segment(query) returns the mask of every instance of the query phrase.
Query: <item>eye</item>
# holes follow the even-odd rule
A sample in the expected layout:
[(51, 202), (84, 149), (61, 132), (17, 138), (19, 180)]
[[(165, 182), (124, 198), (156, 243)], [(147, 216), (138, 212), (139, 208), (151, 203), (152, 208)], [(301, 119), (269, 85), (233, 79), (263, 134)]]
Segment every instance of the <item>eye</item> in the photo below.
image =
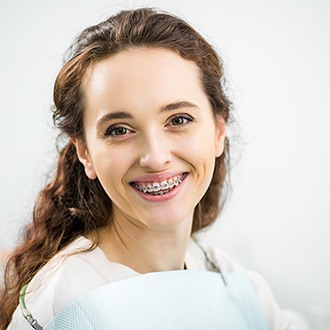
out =
[(184, 126), (188, 124), (193, 121), (193, 118), (191, 116), (187, 115), (177, 115), (173, 117), (170, 120), (168, 125), (171, 126)]
[(108, 136), (117, 137), (126, 135), (133, 132), (129, 129), (125, 127), (121, 126), (112, 126), (108, 128), (105, 133), (105, 136)]

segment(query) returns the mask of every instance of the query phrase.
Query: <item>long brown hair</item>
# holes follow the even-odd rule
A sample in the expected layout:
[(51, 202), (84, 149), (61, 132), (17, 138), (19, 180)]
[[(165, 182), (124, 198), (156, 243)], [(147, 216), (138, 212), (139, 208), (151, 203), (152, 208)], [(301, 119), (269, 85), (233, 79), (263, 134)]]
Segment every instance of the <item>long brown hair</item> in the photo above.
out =
[[(220, 59), (210, 44), (186, 22), (172, 15), (154, 10), (145, 8), (135, 10), (123, 11), (96, 25), (85, 29), (70, 48), (70, 55), (57, 77), (54, 88), (54, 104), (53, 119), (55, 124), (67, 138), (65, 146), (60, 150), (56, 173), (50, 182), (39, 194), (33, 211), (33, 221), (26, 226), (22, 243), (15, 249), (7, 263), (4, 280), (0, 295), (1, 330), (6, 328), (18, 303), (19, 290), (24, 284), (28, 283), (42, 266), (59, 251), (79, 236), (94, 232), (110, 223), (112, 204), (97, 178), (91, 181), (85, 174), (83, 166), (79, 161), (74, 146), (69, 137), (84, 140), (83, 114), (84, 102), (81, 85), (86, 70), (90, 65), (124, 50), (135, 47), (162, 47), (178, 53), (182, 58), (195, 62), (200, 70), (202, 85), (212, 107), (214, 114), (222, 116), (227, 123), (229, 116), (230, 103), (223, 90), (223, 71)], [(211, 224), (215, 221), (225, 197), (224, 186), (228, 168), (229, 152), (228, 140), (226, 139), (224, 152), (216, 161), (212, 181), (206, 193), (195, 209), (192, 232), (195, 232)]]

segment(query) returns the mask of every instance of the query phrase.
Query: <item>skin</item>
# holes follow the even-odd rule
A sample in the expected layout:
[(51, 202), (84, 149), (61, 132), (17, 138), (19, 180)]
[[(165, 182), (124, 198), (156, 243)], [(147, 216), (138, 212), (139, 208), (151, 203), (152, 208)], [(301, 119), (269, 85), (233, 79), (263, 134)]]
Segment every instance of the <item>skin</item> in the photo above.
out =
[[(123, 264), (140, 273), (178, 269), (183, 269), (186, 250), (190, 235), (194, 208), (207, 190), (213, 174), (215, 159), (223, 152), (225, 132), (225, 123), (221, 117), (215, 118), (200, 82), (198, 68), (194, 62), (185, 60), (172, 51), (158, 48), (136, 48), (125, 51), (103, 60), (90, 67), (85, 75), (82, 88), (85, 98), (84, 124), (85, 134), (85, 141), (74, 140), (79, 158), (85, 168), (86, 175), (91, 179), (98, 178), (113, 203), (113, 225), (100, 232), (101, 241), (100, 246), (110, 260)], [(155, 197), (141, 193), (132, 186), (132, 182), (142, 185), (147, 183), (160, 182), (169, 177), (180, 177), (184, 172), (186, 176), (182, 182), (171, 194)]]

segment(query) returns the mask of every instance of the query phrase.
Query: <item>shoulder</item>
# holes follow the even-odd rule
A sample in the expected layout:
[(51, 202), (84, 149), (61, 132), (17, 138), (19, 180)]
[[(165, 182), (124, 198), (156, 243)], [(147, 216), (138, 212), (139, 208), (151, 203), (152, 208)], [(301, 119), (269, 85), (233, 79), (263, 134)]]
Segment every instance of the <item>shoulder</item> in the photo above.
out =
[(260, 302), (260, 304), (268, 322), (270, 330), (292, 330), (297, 329), (291, 322), (286, 311), (282, 310), (277, 303), (267, 281), (258, 273), (253, 271), (247, 270), (222, 250), (211, 245), (202, 240), (198, 240), (192, 239), (189, 245), (187, 255), (187, 259), (192, 269), (203, 269), (210, 270), (212, 268), (208, 259), (213, 263), (217, 265), (223, 274), (234, 272), (244, 273), (251, 284)]
[(212, 270), (212, 262), (219, 267), (222, 273), (226, 273), (240, 271), (245, 271), (243, 267), (221, 249), (217, 248), (201, 239), (194, 238), (189, 241), (186, 257), (187, 263), (190, 269), (208, 270)]
[[(106, 262), (105, 257), (99, 249), (92, 250), (87, 252), (81, 252), (91, 247), (91, 242), (82, 237), (76, 240), (47, 263), (36, 275), (28, 285), (27, 291), (25, 299), (27, 308), (38, 322), (43, 325), (47, 324), (50, 319), (63, 308), (87, 292), (107, 283), (107, 279), (102, 272), (103, 267)], [(23, 317), (19, 305), (13, 316), (12, 325), (7, 329), (24, 329), (27, 322)]]

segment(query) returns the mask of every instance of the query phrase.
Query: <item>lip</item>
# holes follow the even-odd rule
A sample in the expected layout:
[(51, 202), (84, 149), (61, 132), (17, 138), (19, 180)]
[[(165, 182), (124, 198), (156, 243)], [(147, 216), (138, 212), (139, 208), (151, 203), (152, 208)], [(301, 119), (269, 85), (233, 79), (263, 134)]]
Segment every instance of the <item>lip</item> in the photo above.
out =
[[(186, 182), (186, 178), (190, 175), (186, 172), (177, 172), (176, 171), (177, 175), (182, 175), (183, 173), (187, 173), (187, 174), (183, 179), (181, 183), (178, 186), (173, 188), (172, 190), (165, 194), (161, 195), (156, 195), (148, 194), (144, 193), (137, 189), (132, 185), (130, 185), (135, 192), (136, 192), (138, 196), (147, 201), (152, 202), (163, 202), (171, 199), (175, 197), (181, 191), (184, 186)], [(156, 176), (152, 176), (153, 178), (157, 177), (157, 180), (153, 180), (155, 181), (162, 180), (166, 180), (163, 175), (161, 179), (160, 180), (158, 175)], [(168, 179), (176, 175), (171, 175), (166, 177), (168, 178)], [(148, 176), (148, 180), (150, 180), (150, 176)], [(131, 181), (134, 182), (138, 182), (136, 181)], [(145, 181), (143, 182), (147, 182), (149, 181)]]

